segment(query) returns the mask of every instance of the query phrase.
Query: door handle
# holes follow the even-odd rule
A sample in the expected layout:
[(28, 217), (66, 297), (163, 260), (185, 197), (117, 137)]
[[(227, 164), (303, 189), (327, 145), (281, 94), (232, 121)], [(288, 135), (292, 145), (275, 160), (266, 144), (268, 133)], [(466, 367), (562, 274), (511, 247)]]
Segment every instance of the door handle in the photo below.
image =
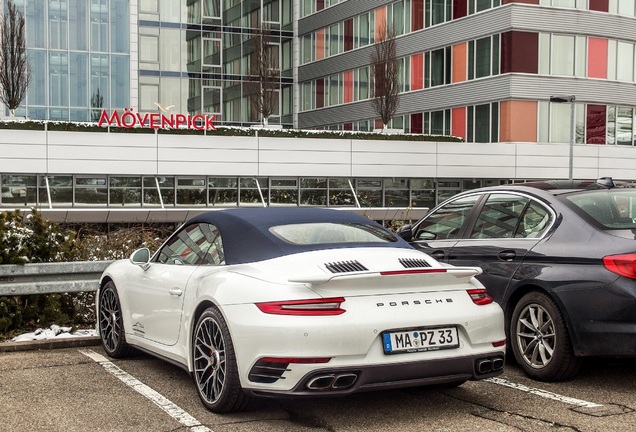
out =
[(430, 256), (439, 261), (444, 259), (445, 255), (444, 251), (438, 250), (433, 252), (432, 253), (431, 251)]
[(498, 253), (497, 256), (500, 260), (505, 261), (512, 261), (516, 258), (516, 254), (515, 251), (506, 250)]
[(169, 294), (175, 296), (181, 296), (182, 294), (182, 290), (179, 288), (172, 288), (169, 290)]

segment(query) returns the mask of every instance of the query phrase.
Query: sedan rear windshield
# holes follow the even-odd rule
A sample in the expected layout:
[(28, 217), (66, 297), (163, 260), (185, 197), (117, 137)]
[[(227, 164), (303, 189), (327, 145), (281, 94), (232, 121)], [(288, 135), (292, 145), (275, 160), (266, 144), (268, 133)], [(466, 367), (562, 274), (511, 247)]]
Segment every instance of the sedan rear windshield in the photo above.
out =
[(590, 217), (606, 229), (636, 229), (636, 189), (623, 190), (618, 189), (595, 191), (576, 193), (566, 198), (585, 214)]
[(300, 245), (328, 244), (341, 243), (377, 243), (394, 242), (398, 240), (390, 233), (376, 226), (363, 224), (350, 224), (328, 223), (307, 223), (280, 225), (271, 227), (270, 231), (275, 235), (288, 243)]

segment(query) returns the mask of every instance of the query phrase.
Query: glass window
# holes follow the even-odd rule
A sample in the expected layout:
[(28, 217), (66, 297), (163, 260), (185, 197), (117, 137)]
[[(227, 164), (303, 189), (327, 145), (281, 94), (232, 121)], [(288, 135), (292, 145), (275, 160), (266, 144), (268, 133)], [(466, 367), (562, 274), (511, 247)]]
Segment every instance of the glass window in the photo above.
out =
[(73, 206), (73, 176), (48, 176), (48, 194), (46, 189), (47, 181), (47, 177), (40, 177), (39, 198), (39, 203), (49, 203), (49, 192), (50, 194), (50, 204), (60, 204), (68, 206)]
[(524, 212), (514, 237), (521, 238), (534, 238), (541, 237), (547, 230), (550, 226), (552, 218), (550, 212), (544, 207), (533, 201), (528, 206)]
[[(632, 230), (636, 229), (636, 190), (632, 189), (614, 189), (607, 191), (602, 191), (579, 193), (568, 196), (567, 199), (576, 206), (579, 210), (602, 226), (606, 229), (625, 229)], [(633, 238), (633, 234), (629, 232), (629, 235)]]
[(102, 176), (77, 176), (75, 179), (75, 196), (74, 201), (76, 205), (89, 205), (106, 206), (108, 203), (108, 186), (106, 177)]
[(633, 43), (617, 41), (616, 69), (616, 79), (620, 81), (625, 81), (634, 82), (634, 45)]
[(414, 240), (438, 240), (459, 238), (460, 231), (468, 215), (478, 200), (479, 195), (470, 195), (470, 196), (458, 198), (446, 204), (432, 213), (426, 216), (417, 227)]
[(68, 52), (50, 51), (49, 54), (49, 78), (50, 82), (49, 91), (49, 106), (68, 106), (68, 94), (69, 90), (68, 81)]
[(270, 230), (276, 236), (289, 243), (300, 245), (339, 243), (351, 243), (366, 242), (376, 243), (395, 242), (396, 238), (390, 233), (374, 225), (368, 224), (309, 223), (280, 225), (271, 227)]
[(90, 17), (90, 46), (92, 51), (97, 51), (108, 52), (109, 39), (108, 36), (109, 35), (108, 18), (109, 13), (108, 6), (108, 0), (91, 0)]
[(356, 199), (354, 196), (350, 181), (345, 178), (329, 178), (329, 199), (328, 206), (356, 206)]
[(0, 202), (4, 204), (21, 205), (33, 205), (37, 203), (37, 176), (7, 175), (3, 175), (0, 177), (1, 191)]
[(111, 55), (111, 80), (110, 84), (112, 93), (111, 101), (110, 105), (111, 109), (122, 108), (127, 107), (130, 103), (129, 93), (130, 83), (130, 76), (129, 57), (126, 55)]
[(69, 64), (70, 70), (70, 81), (74, 84), (70, 86), (70, 106), (81, 107), (85, 107), (89, 106), (89, 94), (88, 53), (70, 52)]
[(109, 181), (110, 185), (109, 192), (109, 204), (112, 206), (141, 206), (141, 177), (110, 177)]
[(143, 205), (152, 205), (175, 206), (175, 184), (174, 177), (143, 177)]
[(302, 178), (300, 181), (300, 205), (308, 205), (327, 206), (327, 178)]
[(239, 183), (239, 205), (244, 206), (256, 205), (257, 206), (266, 206), (268, 203), (268, 182), (267, 178), (240, 178)]
[(213, 225), (205, 223), (188, 225), (172, 236), (159, 252), (157, 261), (164, 264), (177, 265), (219, 265), (224, 263), (224, 254), (221, 236), (219, 230)]
[(551, 66), (551, 73), (555, 75), (574, 76), (575, 64), (574, 60), (575, 52), (575, 40), (574, 36), (556, 35), (552, 35), (551, 54), (550, 58)]
[(129, 40), (130, 36), (129, 23), (130, 18), (129, 9), (129, 0), (111, 0), (110, 22), (111, 32), (110, 30), (111, 37), (110, 52), (129, 54)]
[(49, 0), (48, 4), (49, 32), (49, 49), (67, 49), (68, 31), (67, 6), (66, 1), (53, 0)]
[(530, 199), (516, 195), (502, 194), (491, 194), (481, 209), (469, 238), (477, 239), (488, 238), (513, 238), (522, 212)]

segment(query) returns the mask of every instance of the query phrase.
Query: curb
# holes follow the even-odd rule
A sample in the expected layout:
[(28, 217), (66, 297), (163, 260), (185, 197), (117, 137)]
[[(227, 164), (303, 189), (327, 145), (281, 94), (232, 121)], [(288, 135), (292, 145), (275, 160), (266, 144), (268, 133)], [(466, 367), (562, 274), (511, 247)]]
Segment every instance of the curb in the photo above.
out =
[(0, 352), (12, 352), (36, 350), (68, 348), (101, 345), (101, 338), (97, 336), (87, 336), (85, 337), (74, 337), (54, 339), (37, 340), (20, 342), (0, 342)]

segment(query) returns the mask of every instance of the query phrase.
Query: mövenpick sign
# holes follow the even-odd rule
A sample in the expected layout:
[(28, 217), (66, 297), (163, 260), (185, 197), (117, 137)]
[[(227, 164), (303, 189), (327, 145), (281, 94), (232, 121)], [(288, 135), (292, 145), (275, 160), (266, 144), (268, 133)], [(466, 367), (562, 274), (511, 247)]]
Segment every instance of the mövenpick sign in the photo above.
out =
[(99, 120), (98, 126), (114, 126), (127, 128), (144, 127), (148, 127), (154, 129), (178, 129), (184, 127), (188, 129), (201, 130), (216, 130), (213, 121), (216, 115), (207, 115), (199, 114), (193, 115), (187, 114), (173, 114), (167, 115), (159, 113), (135, 113), (132, 108), (124, 108), (123, 113), (119, 114), (116, 110), (109, 116), (106, 110), (102, 110)]

